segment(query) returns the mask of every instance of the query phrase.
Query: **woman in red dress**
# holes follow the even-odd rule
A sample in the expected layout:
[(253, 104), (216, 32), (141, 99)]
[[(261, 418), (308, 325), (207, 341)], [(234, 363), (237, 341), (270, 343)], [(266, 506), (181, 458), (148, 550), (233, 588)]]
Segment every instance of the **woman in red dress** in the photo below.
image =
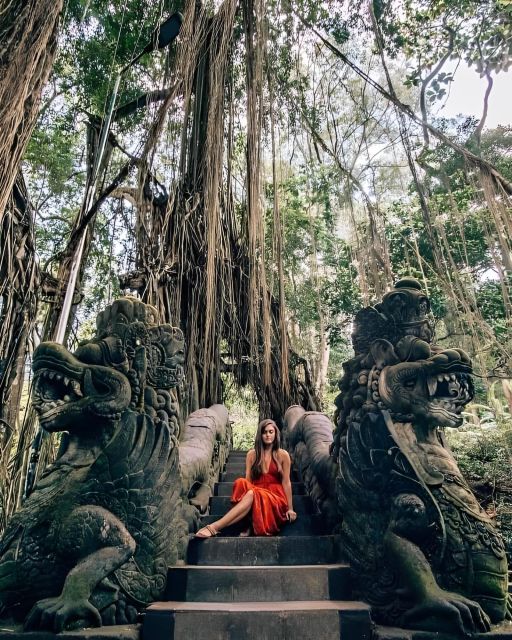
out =
[(254, 448), (247, 453), (245, 478), (239, 478), (234, 482), (231, 499), (235, 504), (228, 513), (215, 522), (200, 529), (195, 536), (199, 538), (208, 538), (216, 535), (224, 528), (250, 516), (251, 528), (244, 535), (249, 535), (251, 529), (255, 536), (270, 536), (276, 534), (284, 523), (296, 521), (297, 515), (293, 509), (290, 469), (291, 464), (288, 452), (280, 448), (279, 430), (274, 420), (266, 419), (259, 423)]

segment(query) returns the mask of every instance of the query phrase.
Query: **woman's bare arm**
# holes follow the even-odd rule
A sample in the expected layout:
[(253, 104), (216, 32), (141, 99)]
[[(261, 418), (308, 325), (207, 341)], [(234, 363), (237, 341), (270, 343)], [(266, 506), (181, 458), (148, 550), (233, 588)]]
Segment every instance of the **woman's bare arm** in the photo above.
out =
[(284, 450), (280, 450), (280, 454), (282, 469), (282, 485), (287, 499), (288, 507), (288, 511), (295, 513), (293, 510), (292, 487), (291, 486), (290, 475), (291, 461), (288, 452)]
[(250, 482), (252, 481), (251, 476), (251, 468), (254, 463), (256, 455), (255, 451), (256, 450), (252, 449), (248, 451), (246, 458), (246, 464), (245, 479)]

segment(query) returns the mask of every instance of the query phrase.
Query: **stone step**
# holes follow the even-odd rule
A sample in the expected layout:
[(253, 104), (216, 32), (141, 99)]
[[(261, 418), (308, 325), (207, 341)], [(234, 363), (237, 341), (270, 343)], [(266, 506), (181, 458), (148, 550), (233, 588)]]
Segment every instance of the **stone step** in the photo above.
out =
[(211, 566), (217, 565), (242, 566), (325, 564), (336, 564), (340, 562), (341, 556), (341, 539), (339, 535), (326, 535), (322, 536), (283, 536), (261, 537), (224, 537), (220, 536), (206, 539), (191, 538), (188, 545), (187, 556), (187, 564)]
[(239, 471), (245, 473), (245, 471), (246, 465), (244, 461), (240, 460), (232, 460), (228, 459), (226, 462), (225, 469), (233, 471)]
[(278, 640), (299, 638), (321, 640), (370, 640), (372, 627), (368, 606), (362, 602), (315, 601), (299, 602), (272, 602), (208, 603), (158, 602), (151, 605), (146, 612), (143, 625), (142, 640), (182, 640), (186, 638), (205, 638), (205, 640)]
[(220, 481), (223, 482), (231, 482), (231, 483), (236, 479), (241, 477), (245, 477), (245, 471), (244, 473), (232, 472), (228, 472), (224, 471), (220, 476)]
[(229, 454), (228, 459), (229, 460), (241, 459), (245, 461), (248, 451), (245, 451), (231, 450)]
[[(285, 524), (277, 536), (309, 536), (325, 534), (326, 533), (321, 515), (317, 514), (307, 515), (306, 514), (297, 518), (296, 522)], [(228, 537), (238, 536), (242, 530), (247, 527), (241, 521), (223, 529), (218, 535)], [(206, 515), (201, 517), (201, 526), (212, 523), (219, 519), (218, 515)]]
[[(233, 481), (229, 482), (220, 482), (215, 484), (214, 491), (214, 496), (231, 496), (232, 489), (233, 485)], [(292, 495), (305, 495), (305, 488), (303, 483), (299, 482), (292, 482)]]
[[(223, 515), (233, 506), (229, 496), (214, 496), (210, 498), (210, 515)], [(299, 517), (304, 514), (311, 514), (317, 512), (314, 504), (309, 496), (302, 495), (300, 496), (294, 496), (293, 503), (294, 509), (299, 516)]]
[(169, 569), (167, 583), (167, 588), (164, 598), (168, 600), (194, 602), (216, 602), (267, 601), (350, 600), (351, 596), (349, 566), (345, 564), (338, 565), (274, 566), (237, 567), (229, 566), (176, 566)]

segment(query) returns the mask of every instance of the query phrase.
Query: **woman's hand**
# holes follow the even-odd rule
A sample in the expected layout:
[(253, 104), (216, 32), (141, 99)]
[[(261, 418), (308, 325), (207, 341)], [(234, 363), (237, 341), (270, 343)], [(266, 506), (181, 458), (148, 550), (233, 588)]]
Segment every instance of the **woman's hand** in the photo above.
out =
[(293, 522), (297, 519), (297, 515), (295, 511), (292, 509), (288, 509), (286, 513), (286, 517), (288, 521), (292, 523)]

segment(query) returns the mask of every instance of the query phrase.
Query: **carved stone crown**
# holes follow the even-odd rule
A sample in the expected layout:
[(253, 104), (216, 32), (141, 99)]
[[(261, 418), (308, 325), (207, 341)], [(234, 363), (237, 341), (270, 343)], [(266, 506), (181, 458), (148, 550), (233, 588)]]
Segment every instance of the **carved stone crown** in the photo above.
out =
[(431, 308), (429, 300), (416, 279), (408, 277), (400, 280), (395, 284), (393, 290), (384, 295), (382, 302), (372, 307), (367, 307), (358, 312), (354, 320), (354, 330), (352, 336), (353, 344), (356, 354), (367, 353), (375, 339), (384, 338), (394, 345), (405, 336), (414, 336), (430, 344), (434, 336), (434, 328), (432, 319), (430, 315)]
[(113, 367), (129, 376), (134, 397), (142, 398), (144, 387), (148, 386), (157, 389), (169, 389), (178, 386), (183, 378), (184, 340), (181, 330), (168, 324), (159, 324), (158, 312), (155, 308), (131, 297), (126, 297), (115, 301), (98, 315), (96, 338), (80, 346), (74, 355), (84, 362)]
[(403, 331), (404, 335), (413, 335), (431, 343), (433, 338), (434, 330), (429, 315), (431, 311), (430, 301), (423, 291), (419, 282), (413, 278), (405, 278), (398, 281), (394, 286), (394, 290), (384, 296), (381, 304), (377, 306), (384, 315), (394, 322), (395, 326)]

